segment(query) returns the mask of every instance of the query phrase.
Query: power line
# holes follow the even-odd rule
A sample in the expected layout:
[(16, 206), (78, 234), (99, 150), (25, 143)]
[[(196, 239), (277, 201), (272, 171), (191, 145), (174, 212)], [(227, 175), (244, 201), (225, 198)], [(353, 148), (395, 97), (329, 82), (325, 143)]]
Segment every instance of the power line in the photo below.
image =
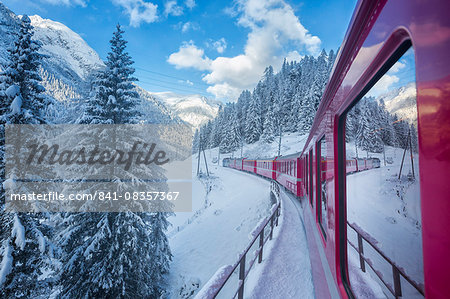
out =
[[(176, 79), (185, 81), (189, 79), (185, 79), (178, 77), (154, 71), (153, 71), (139, 67), (134, 66), (136, 67), (133, 68), (146, 72), (150, 73), (155, 74), (166, 77)], [(203, 82), (197, 81), (188, 80), (194, 83), (202, 85), (209, 86), (209, 85)]]
[[(154, 81), (161, 82), (161, 83), (174, 84), (174, 82), (171, 82), (163, 80), (153, 78), (144, 76), (138, 76), (140, 77)], [(195, 89), (203, 92), (205, 89), (198, 87), (193, 86), (183, 85), (183, 87)], [(139, 82), (143, 82), (145, 81), (139, 80)]]
[[(152, 82), (140, 81), (140, 82), (152, 85), (157, 86), (174, 90), (176, 90), (184, 92), (191, 93), (192, 95), (193, 91), (191, 90), (183, 89), (174, 87), (166, 86), (158, 84)], [(195, 93), (197, 93), (206, 96), (211, 96), (204, 92), (199, 92), (201, 91)]]

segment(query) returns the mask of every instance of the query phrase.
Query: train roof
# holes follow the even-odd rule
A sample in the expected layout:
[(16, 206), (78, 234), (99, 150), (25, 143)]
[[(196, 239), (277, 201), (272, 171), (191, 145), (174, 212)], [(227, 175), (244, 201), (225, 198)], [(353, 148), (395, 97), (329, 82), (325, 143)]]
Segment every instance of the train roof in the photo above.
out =
[(301, 154), (301, 152), (297, 152), (292, 154), (287, 155), (283, 155), (275, 157), (278, 159), (289, 159), (299, 157)]

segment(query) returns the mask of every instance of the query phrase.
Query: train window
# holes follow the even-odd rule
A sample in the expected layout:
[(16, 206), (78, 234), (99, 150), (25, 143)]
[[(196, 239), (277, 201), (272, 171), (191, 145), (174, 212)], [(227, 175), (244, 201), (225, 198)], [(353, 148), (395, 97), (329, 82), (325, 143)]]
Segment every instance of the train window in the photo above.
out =
[(327, 148), (325, 136), (320, 139), (317, 145), (317, 160), (318, 158), (317, 167), (317, 183), (317, 205), (318, 221), (322, 230), (324, 237), (326, 237), (327, 223), (327, 182), (326, 178), (327, 162)]
[(304, 178), (305, 176), (305, 182), (306, 191), (307, 195), (309, 192), (308, 175), (308, 155), (306, 155), (305, 160), (305, 173)]
[(356, 298), (375, 298), (396, 297), (400, 291), (400, 296), (406, 298), (422, 297), (421, 292), (424, 286), (421, 229), (420, 189), (415, 70), (413, 50), (411, 46), (407, 51), (397, 55), (398, 59), (388, 70), (347, 113), (345, 123), (345, 155), (347, 220), (345, 224), (347, 228), (347, 264), (349, 284)]

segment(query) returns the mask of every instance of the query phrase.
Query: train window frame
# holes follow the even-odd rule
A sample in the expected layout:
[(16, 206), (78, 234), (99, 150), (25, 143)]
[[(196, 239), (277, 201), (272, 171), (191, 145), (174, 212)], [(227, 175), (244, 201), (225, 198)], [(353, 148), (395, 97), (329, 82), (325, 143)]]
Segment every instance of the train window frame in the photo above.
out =
[[(326, 241), (327, 237), (327, 227), (328, 225), (327, 218), (325, 222), (326, 226), (325, 228), (322, 217), (322, 189), (321, 191), (322, 185), (322, 161), (321, 156), (322, 152), (321, 147), (323, 142), (327, 146), (325, 133), (316, 141), (316, 164), (317, 170), (316, 168), (317, 173), (316, 178), (316, 212), (317, 222), (321, 230), (323, 236)], [(328, 198), (326, 196), (325, 200), (325, 204), (329, 203), (328, 202)], [(326, 182), (326, 177), (325, 180)]]
[(347, 239), (347, 205), (346, 174), (346, 157), (345, 134), (345, 130), (347, 114), (370, 90), (394, 65), (410, 48), (415, 49), (410, 38), (401, 42), (393, 53), (388, 58), (382, 66), (373, 75), (369, 81), (354, 98), (345, 110), (339, 115), (337, 115), (337, 137), (338, 151), (337, 155), (338, 163), (338, 178), (337, 182), (338, 186), (338, 202), (339, 210), (338, 214), (339, 242), (339, 252), (340, 274), (344, 288), (349, 298), (356, 298), (351, 287), (348, 270)]
[(308, 154), (306, 154), (304, 164), (305, 162), (305, 169), (304, 173), (305, 181), (305, 190), (307, 195), (309, 196), (309, 178), (308, 180), (309, 171), (308, 164), (309, 158)]
[(310, 182), (309, 189), (309, 200), (311, 207), (313, 207), (314, 195), (314, 190), (313, 171), (314, 169), (313, 164), (313, 151), (312, 147), (309, 151), (309, 184)]

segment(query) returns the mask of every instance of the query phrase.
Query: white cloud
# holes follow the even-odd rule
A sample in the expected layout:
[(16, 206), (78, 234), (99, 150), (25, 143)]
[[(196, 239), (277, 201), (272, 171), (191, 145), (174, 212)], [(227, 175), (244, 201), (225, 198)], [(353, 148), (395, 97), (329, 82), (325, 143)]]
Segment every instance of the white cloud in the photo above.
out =
[(172, 64), (177, 68), (194, 68), (200, 70), (210, 70), (211, 62), (209, 58), (204, 55), (204, 50), (196, 47), (193, 41), (189, 41), (182, 44), (178, 52), (172, 53), (169, 57), (167, 61)]
[(188, 22), (184, 23), (181, 27), (181, 31), (184, 33), (190, 30), (198, 30), (200, 29), (198, 25), (198, 24), (191, 22)]
[(400, 70), (404, 68), (406, 65), (406, 63), (398, 61), (390, 68), (389, 73), (396, 73)]
[(185, 3), (186, 7), (188, 7), (190, 9), (194, 8), (196, 5), (195, 0), (186, 0)]
[(290, 52), (286, 55), (286, 60), (290, 62), (292, 61), (296, 61), (299, 62), (300, 60), (304, 58), (305, 57), (301, 55), (298, 53), (299, 52), (295, 50)]
[[(284, 57), (297, 58), (302, 56), (292, 49), (292, 44), (297, 49), (315, 55), (319, 54), (321, 40), (317, 37), (310, 34), (295, 15), (292, 7), (282, 0), (237, 0), (232, 8), (228, 10), (231, 15), (238, 18), (237, 24), (250, 29), (243, 53), (233, 57), (218, 57), (212, 60), (204, 56), (203, 50), (196, 47), (197, 52), (193, 53), (193, 57), (183, 56), (188, 61), (199, 61), (203, 63), (189, 63), (183, 60), (181, 65), (169, 57), (169, 62), (179, 68), (188, 67), (202, 66), (201, 70), (209, 70), (208, 74), (203, 77), (204, 81), (212, 85), (208, 90), (218, 98), (236, 100), (242, 90), (247, 89), (252, 89), (260, 79), (265, 68), (270, 64), (277, 70), (281, 65)], [(214, 47), (220, 53), (224, 51), (226, 47)], [(197, 57), (201, 50), (201, 60)], [(171, 55), (178, 54), (182, 51), (183, 46), (180, 51)], [(189, 54), (185, 50), (183, 54)], [(291, 49), (287, 49), (289, 44)]]
[(385, 74), (381, 78), (370, 90), (367, 94), (366, 96), (372, 96), (376, 98), (380, 95), (387, 93), (390, 89), (391, 85), (400, 81), (398, 76)]
[(165, 4), (164, 14), (166, 17), (170, 15), (177, 16), (179, 16), (183, 14), (183, 9), (181, 6), (177, 5), (177, 1), (175, 0), (170, 0), (172, 1), (167, 1)]
[(208, 46), (214, 49), (220, 54), (221, 54), (225, 51), (227, 47), (227, 43), (225, 39), (226, 38), (222, 38), (216, 41), (212, 41), (209, 43), (207, 43)]
[(149, 23), (155, 22), (158, 18), (157, 11), (157, 5), (150, 2), (147, 2), (143, 0), (112, 0), (114, 4), (123, 7), (126, 14), (128, 14), (130, 18), (130, 25), (134, 27), (138, 27), (142, 22)]
[(54, 5), (67, 5), (65, 6), (79, 5), (83, 7), (86, 7), (86, 2), (88, 1), (80, 0), (42, 0), (40, 1), (45, 2)]
[(240, 88), (234, 87), (227, 83), (222, 83), (220, 84), (216, 84), (207, 88), (207, 92), (208, 92), (215, 95), (217, 97), (215, 98), (228, 99), (234, 99), (237, 93), (238, 96), (242, 90)]

